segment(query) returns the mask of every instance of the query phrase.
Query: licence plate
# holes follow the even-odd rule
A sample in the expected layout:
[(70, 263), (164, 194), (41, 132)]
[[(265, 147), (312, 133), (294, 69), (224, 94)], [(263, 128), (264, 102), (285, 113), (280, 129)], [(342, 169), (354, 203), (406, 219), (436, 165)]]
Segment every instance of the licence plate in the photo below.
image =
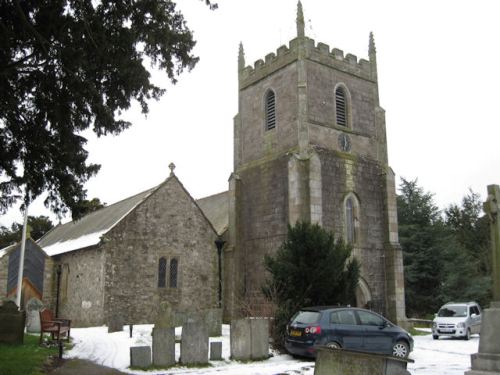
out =
[(454, 331), (451, 329), (440, 329), (440, 331), (444, 333), (448, 333)]
[(290, 336), (298, 337), (301, 336), (302, 332), (301, 334), (301, 331), (295, 330), (291, 330), (290, 332)]

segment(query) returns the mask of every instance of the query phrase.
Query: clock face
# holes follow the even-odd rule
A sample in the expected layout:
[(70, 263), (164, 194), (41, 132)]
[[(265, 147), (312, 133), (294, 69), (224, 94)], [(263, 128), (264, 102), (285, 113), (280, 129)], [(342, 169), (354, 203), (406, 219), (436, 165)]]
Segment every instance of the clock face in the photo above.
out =
[(339, 135), (338, 139), (339, 145), (341, 150), (345, 152), (349, 152), (351, 149), (351, 142), (350, 137), (346, 134), (343, 133)]

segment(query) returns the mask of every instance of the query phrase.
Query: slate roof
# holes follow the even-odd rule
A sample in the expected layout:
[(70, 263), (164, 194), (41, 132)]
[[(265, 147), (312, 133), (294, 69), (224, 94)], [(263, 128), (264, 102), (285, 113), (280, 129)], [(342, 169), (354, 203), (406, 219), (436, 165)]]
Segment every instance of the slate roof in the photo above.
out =
[[(97, 245), (100, 241), (101, 236), (109, 231), (142, 202), (150, 196), (159, 186), (153, 188), (105, 207), (89, 214), (76, 221), (70, 222), (56, 226), (38, 241), (38, 245), (50, 256)], [(227, 229), (228, 223), (228, 211), (227, 192), (223, 192), (195, 201), (211, 223), (218, 234), (222, 234)]]
[(50, 256), (99, 244), (101, 236), (109, 231), (139, 204), (147, 198), (157, 187), (153, 188), (105, 207), (89, 214), (78, 220), (56, 226), (38, 241), (38, 245)]

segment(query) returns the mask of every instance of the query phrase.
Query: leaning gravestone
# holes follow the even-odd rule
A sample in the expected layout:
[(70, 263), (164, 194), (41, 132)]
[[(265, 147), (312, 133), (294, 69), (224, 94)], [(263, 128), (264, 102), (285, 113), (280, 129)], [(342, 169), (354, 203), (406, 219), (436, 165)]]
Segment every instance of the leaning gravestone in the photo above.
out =
[(183, 365), (198, 364), (204, 364), (208, 363), (209, 337), (207, 328), (204, 322), (188, 322), (183, 325), (181, 344), (181, 361)]
[(36, 298), (31, 298), (26, 305), (26, 328), (27, 332), (34, 333), (40, 333), (40, 316), (39, 312), (43, 307), (43, 302)]
[(25, 310), (19, 311), (15, 302), (11, 301), (6, 301), (0, 308), (0, 343), (13, 344), (23, 344), (24, 338), (24, 329), (25, 325), (26, 315)]
[(490, 234), (491, 238), (492, 262), (493, 300), (490, 305), (490, 308), (484, 310), (481, 325), (479, 348), (478, 353), (471, 354), (471, 370), (466, 372), (467, 375), (475, 375), (500, 374), (500, 337), (498, 333), (500, 330), (500, 214), (500, 187), (497, 185), (490, 185), (487, 187), (488, 193), (488, 199), (483, 205), (483, 209), (488, 216), (490, 223)]

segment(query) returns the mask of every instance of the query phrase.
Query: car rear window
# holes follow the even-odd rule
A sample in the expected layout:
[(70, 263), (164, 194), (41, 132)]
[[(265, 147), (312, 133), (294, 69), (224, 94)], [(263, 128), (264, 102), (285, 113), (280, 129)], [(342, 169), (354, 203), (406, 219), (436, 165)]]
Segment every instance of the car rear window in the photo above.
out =
[(316, 323), (319, 321), (321, 313), (316, 311), (299, 311), (299, 312), (295, 317), (292, 322), (292, 324), (296, 323), (301, 324), (309, 324)]

